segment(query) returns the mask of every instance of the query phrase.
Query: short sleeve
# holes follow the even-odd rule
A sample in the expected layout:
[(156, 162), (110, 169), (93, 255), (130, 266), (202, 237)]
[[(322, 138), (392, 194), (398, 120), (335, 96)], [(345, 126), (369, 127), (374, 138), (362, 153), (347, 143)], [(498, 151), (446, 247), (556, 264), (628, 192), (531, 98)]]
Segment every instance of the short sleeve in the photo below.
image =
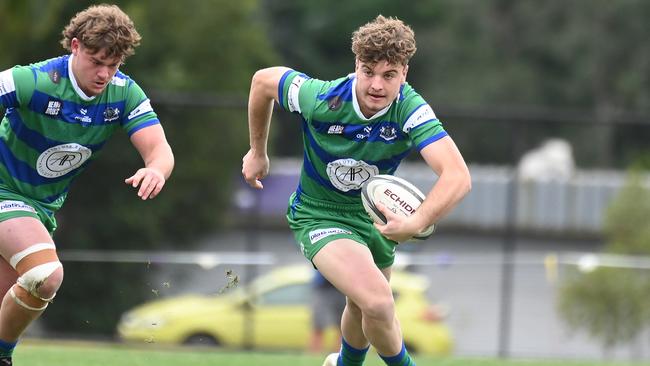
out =
[(0, 105), (6, 108), (16, 108), (28, 103), (34, 91), (36, 82), (35, 75), (29, 67), (21, 66), (17, 66), (0, 72)]
[(418, 151), (432, 143), (448, 135), (444, 129), (440, 120), (438, 119), (430, 105), (418, 94), (409, 88), (407, 92), (410, 96), (405, 100), (399, 102), (403, 105), (401, 113), (402, 115), (402, 131), (407, 134), (416, 147)]
[(279, 103), (282, 108), (290, 112), (300, 114), (306, 119), (310, 121), (315, 105), (318, 100), (318, 96), (327, 88), (328, 82), (312, 78), (304, 74), (293, 70), (288, 70), (282, 77), (278, 86)]
[(156, 113), (154, 111), (151, 102), (139, 85), (132, 80), (129, 80), (126, 102), (126, 109), (122, 124), (125, 130), (129, 136), (141, 129), (152, 125), (160, 123)]

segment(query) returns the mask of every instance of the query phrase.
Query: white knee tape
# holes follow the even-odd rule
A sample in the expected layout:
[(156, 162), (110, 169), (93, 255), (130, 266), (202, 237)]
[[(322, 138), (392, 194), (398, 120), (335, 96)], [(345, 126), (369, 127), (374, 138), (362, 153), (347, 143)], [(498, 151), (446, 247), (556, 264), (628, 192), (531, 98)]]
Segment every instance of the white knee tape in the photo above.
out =
[(49, 304), (47, 301), (42, 307), (33, 307), (27, 304), (18, 298), (18, 297), (15, 293), (12, 286), (12, 288), (8, 291), (10, 295), (17, 304), (29, 310), (36, 311), (42, 311), (46, 309)]
[(49, 249), (56, 250), (56, 246), (51, 243), (39, 243), (31, 246), (14, 255), (10, 259), (10, 265), (15, 269), (17, 265), (22, 259), (31, 254), (40, 251)]
[(54, 298), (55, 294), (51, 297), (46, 299), (46, 298), (39, 297), (38, 289), (49, 276), (57, 269), (63, 265), (57, 260), (56, 262), (51, 262), (39, 265), (31, 269), (18, 278), (17, 283), (20, 286), (30, 293), (31, 295), (44, 301), (49, 302)]

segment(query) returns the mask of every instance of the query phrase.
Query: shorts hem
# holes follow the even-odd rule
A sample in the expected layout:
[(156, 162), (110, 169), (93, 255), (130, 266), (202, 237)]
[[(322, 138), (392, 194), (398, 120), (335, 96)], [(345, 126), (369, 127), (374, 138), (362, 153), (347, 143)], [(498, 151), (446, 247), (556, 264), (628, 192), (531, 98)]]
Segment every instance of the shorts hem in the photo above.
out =
[(12, 219), (22, 217), (31, 217), (36, 219), (40, 221), (40, 218), (37, 213), (30, 212), (26, 211), (16, 211), (14, 212), (5, 213), (1, 215), (0, 216), (0, 222), (3, 222)]
[(395, 259), (393, 258), (389, 261), (388, 261), (380, 263), (375, 263), (379, 269), (384, 269), (390, 267), (394, 264)]

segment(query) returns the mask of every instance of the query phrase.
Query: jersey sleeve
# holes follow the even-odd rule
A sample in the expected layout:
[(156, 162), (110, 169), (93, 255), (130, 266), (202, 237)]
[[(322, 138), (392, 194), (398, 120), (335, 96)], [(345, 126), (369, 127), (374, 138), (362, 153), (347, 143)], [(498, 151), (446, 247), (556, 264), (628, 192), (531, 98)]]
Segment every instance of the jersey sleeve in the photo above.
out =
[(129, 136), (143, 128), (160, 123), (156, 113), (154, 111), (149, 98), (145, 94), (139, 85), (129, 78), (129, 82), (125, 106), (126, 107), (125, 116), (122, 122), (122, 126)]
[(405, 100), (400, 102), (404, 107), (401, 113), (402, 129), (409, 137), (413, 142), (418, 151), (432, 143), (448, 135), (441, 122), (436, 116), (432, 108), (419, 94), (414, 92)]
[(36, 78), (31, 68), (24, 66), (16, 66), (16, 67), (0, 72), (0, 106), (7, 108), (16, 108), (28, 103), (35, 89), (36, 82)]
[(310, 120), (319, 95), (326, 86), (327, 82), (312, 78), (302, 73), (292, 70), (288, 70), (282, 77), (278, 86), (278, 92), (279, 98), (278, 102), (281, 107), (289, 112), (301, 114), (305, 119)]

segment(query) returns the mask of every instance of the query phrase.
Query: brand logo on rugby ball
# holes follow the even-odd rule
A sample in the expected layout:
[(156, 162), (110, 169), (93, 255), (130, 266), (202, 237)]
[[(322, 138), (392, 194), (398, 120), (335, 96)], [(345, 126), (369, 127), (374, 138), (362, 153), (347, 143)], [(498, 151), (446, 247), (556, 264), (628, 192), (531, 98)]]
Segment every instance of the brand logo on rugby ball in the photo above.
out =
[[(384, 224), (387, 222), (386, 218), (377, 207), (377, 203), (381, 204), (387, 209), (396, 214), (407, 217), (413, 214), (424, 200), (425, 196), (419, 189), (404, 179), (390, 175), (376, 175), (371, 178), (363, 185), (361, 195), (363, 207), (374, 222)], [(427, 238), (435, 231), (435, 225), (431, 225), (412, 238), (422, 240)]]
[(383, 192), (384, 195), (388, 197), (388, 199), (395, 203), (398, 206), (404, 209), (409, 215), (415, 212), (415, 208), (414, 208), (403, 198), (399, 194), (395, 193), (388, 188), (386, 188)]

